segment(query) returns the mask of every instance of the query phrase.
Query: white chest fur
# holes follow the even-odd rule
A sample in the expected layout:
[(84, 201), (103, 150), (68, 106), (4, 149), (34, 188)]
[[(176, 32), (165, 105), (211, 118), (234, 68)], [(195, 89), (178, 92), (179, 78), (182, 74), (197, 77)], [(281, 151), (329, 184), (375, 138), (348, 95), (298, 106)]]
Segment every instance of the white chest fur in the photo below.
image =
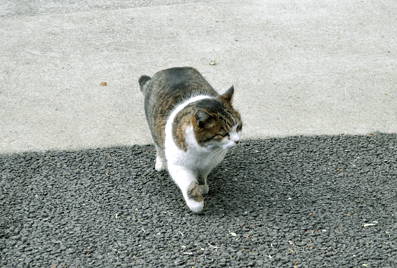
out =
[(199, 212), (203, 209), (204, 201), (201, 194), (206, 194), (209, 190), (207, 183), (207, 177), (211, 170), (222, 161), (226, 154), (228, 149), (232, 147), (238, 143), (240, 134), (236, 132), (236, 126), (234, 126), (228, 136), (223, 139), (220, 143), (212, 146), (203, 147), (198, 145), (194, 135), (193, 126), (186, 127), (185, 140), (187, 147), (186, 151), (179, 148), (176, 144), (173, 137), (173, 122), (178, 113), (184, 109), (187, 105), (203, 99), (212, 98), (211, 96), (201, 95), (189, 99), (178, 105), (171, 113), (166, 123), (165, 130), (165, 154), (168, 171), (174, 181), (182, 191), (185, 200), (190, 209), (194, 212)]
[(198, 145), (195, 139), (193, 131), (193, 127), (188, 127), (186, 130), (186, 142), (188, 145), (188, 150), (186, 151), (181, 150), (175, 143), (172, 133), (172, 125), (176, 115), (188, 105), (197, 101), (208, 98), (212, 98), (209, 96), (202, 95), (193, 97), (180, 104), (173, 110), (168, 119), (165, 128), (165, 154), (167, 161), (168, 165), (178, 165), (193, 170), (195, 170), (201, 167), (204, 168), (209, 164), (207, 159), (211, 154), (214, 151), (209, 149), (202, 147)]
[[(177, 114), (184, 108), (191, 103), (208, 98), (212, 98), (209, 96), (202, 95), (200, 96), (193, 97), (180, 104), (173, 110), (168, 119), (165, 128), (165, 153), (167, 168), (172, 178), (181, 190), (185, 200), (190, 209), (194, 212), (199, 212), (203, 209), (204, 203), (200, 193), (196, 193), (199, 188), (201, 193), (208, 193), (208, 187), (206, 183), (206, 178), (211, 169), (222, 160), (226, 152), (223, 155), (218, 163), (208, 161), (208, 157), (211, 155), (211, 151), (198, 145), (195, 139), (192, 125), (186, 129), (186, 135), (187, 151), (182, 150), (175, 144), (172, 132), (173, 122)], [(205, 185), (198, 187), (198, 178), (203, 178)]]

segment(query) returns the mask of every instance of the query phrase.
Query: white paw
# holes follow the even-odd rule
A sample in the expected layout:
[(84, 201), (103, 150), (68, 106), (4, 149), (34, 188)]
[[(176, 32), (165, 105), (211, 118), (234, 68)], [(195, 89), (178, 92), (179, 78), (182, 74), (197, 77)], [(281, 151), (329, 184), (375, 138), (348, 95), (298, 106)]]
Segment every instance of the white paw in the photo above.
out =
[(155, 168), (157, 171), (161, 171), (166, 169), (166, 165), (162, 159), (158, 158), (156, 158)]
[(199, 213), (203, 210), (204, 204), (204, 200), (203, 200), (199, 202), (195, 201), (192, 199), (186, 199), (186, 202), (191, 211), (195, 213)]
[(197, 213), (201, 212), (204, 206), (204, 201), (197, 181), (193, 181), (189, 186), (185, 194), (184, 195), (185, 200), (188, 206), (193, 212)]
[(209, 186), (207, 185), (199, 185), (199, 189), (202, 195), (203, 194), (207, 194), (209, 191)]

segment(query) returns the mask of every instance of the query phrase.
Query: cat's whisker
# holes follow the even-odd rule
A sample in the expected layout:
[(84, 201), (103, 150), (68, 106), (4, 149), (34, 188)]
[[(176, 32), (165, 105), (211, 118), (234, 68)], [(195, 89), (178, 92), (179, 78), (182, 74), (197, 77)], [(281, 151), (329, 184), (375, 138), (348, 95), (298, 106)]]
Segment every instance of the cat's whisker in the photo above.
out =
[(224, 150), (222, 148), (218, 148), (220, 149), (217, 149), (213, 152), (211, 153), (207, 159), (215, 159), (219, 158), (222, 154)]
[(211, 158), (213, 154), (214, 154), (220, 149), (217, 149), (213, 151), (207, 156), (207, 159)]
[(219, 148), (217, 149), (212, 152), (211, 153), (207, 158), (207, 159), (211, 159), (212, 158), (218, 154), (220, 152), (221, 148)]
[(223, 156), (224, 151), (222, 148), (218, 154), (217, 153), (216, 159), (222, 158), (223, 160), (224, 154)]
[(207, 159), (211, 159), (213, 157), (217, 154), (218, 154), (221, 149), (222, 148), (219, 148), (217, 149), (212, 152), (211, 153), (207, 158)]

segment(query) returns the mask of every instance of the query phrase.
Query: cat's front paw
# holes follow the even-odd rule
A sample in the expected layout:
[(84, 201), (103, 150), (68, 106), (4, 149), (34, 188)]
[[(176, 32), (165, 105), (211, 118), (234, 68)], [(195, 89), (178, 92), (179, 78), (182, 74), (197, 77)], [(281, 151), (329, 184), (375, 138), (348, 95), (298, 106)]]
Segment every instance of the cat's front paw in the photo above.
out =
[(206, 183), (206, 185), (199, 185), (199, 189), (202, 195), (207, 194), (209, 191), (209, 187)]
[(190, 210), (195, 213), (199, 213), (203, 210), (204, 204), (204, 200), (200, 202), (197, 202), (193, 200), (186, 200), (186, 202)]
[(156, 158), (155, 168), (157, 171), (161, 171), (166, 169), (166, 163), (160, 158)]
[(199, 186), (197, 182), (193, 182), (188, 188), (187, 191), (187, 196), (185, 199), (186, 202), (188, 206), (193, 212), (197, 213), (201, 212), (204, 206), (204, 202)]

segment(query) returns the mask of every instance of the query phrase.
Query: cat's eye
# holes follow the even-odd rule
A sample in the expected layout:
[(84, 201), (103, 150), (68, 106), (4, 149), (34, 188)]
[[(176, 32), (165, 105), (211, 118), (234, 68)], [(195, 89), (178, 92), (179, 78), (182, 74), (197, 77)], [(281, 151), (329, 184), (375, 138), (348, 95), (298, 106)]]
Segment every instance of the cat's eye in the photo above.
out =
[(204, 142), (208, 142), (215, 138), (217, 136), (215, 135), (213, 136), (212, 136), (204, 140)]
[(223, 134), (219, 134), (223, 137), (227, 137), (231, 135), (228, 133), (224, 133), (226, 134), (221, 135)]
[(242, 124), (240, 124), (236, 129), (236, 131), (241, 131), (242, 129)]

